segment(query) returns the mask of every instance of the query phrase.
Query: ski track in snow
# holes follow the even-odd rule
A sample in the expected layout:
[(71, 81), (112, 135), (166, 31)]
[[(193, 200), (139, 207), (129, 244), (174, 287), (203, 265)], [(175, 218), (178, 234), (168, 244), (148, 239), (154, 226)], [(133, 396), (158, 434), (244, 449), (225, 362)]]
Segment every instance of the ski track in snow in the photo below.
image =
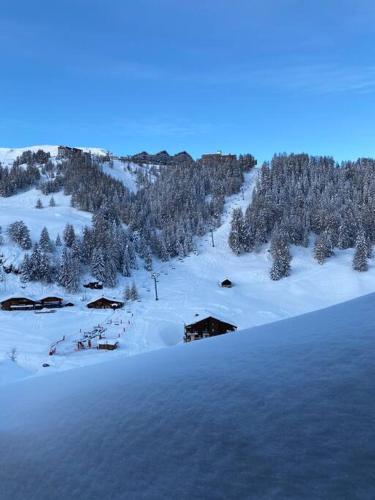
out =
[[(0, 301), (9, 296), (27, 296), (36, 300), (46, 295), (58, 295), (74, 303), (75, 307), (58, 310), (53, 314), (35, 314), (31, 312), (14, 312), (0, 311), (1, 330), (0, 341), (0, 384), (7, 382), (12, 378), (7, 369), (11, 348), (17, 348), (17, 363), (20, 375), (43, 375), (59, 370), (64, 370), (175, 345), (182, 342), (184, 324), (212, 314), (237, 325), (240, 330), (319, 309), (375, 291), (375, 262), (371, 259), (368, 273), (355, 273), (351, 268), (352, 250), (339, 251), (321, 267), (313, 260), (311, 248), (293, 247), (292, 276), (274, 283), (269, 277), (271, 262), (266, 248), (257, 253), (235, 256), (230, 250), (227, 243), (233, 209), (239, 207), (245, 210), (251, 197), (258, 169), (246, 174), (244, 191), (226, 199), (221, 227), (214, 231), (215, 247), (212, 247), (210, 234), (196, 240), (198, 255), (192, 254), (182, 260), (177, 259), (164, 263), (154, 261), (154, 270), (160, 274), (158, 286), (160, 301), (154, 301), (154, 284), (149, 273), (142, 269), (136, 271), (131, 279), (121, 278), (117, 288), (100, 291), (86, 291), (71, 296), (57, 286), (46, 286), (36, 283), (30, 284), (24, 289), (20, 289), (18, 280), (9, 277), (5, 287), (0, 284)], [(62, 231), (67, 221), (79, 229), (90, 223), (91, 214), (70, 207), (70, 198), (60, 193), (54, 194), (57, 207), (48, 207), (48, 198), (35, 189), (7, 198), (0, 198), (0, 225), (4, 227), (15, 220), (23, 219), (29, 227), (34, 240), (38, 238), (42, 227), (46, 225), (52, 238)], [(121, 347), (115, 352), (99, 352), (94, 349), (76, 352), (73, 343), (84, 333), (98, 324), (106, 325), (108, 338), (117, 338)], [(86, 303), (102, 295), (121, 300), (124, 287), (135, 280), (142, 300), (130, 304), (115, 313), (87, 309)], [(9, 262), (18, 263), (22, 257), (22, 251), (10, 244), (0, 248)], [(58, 347), (56, 356), (48, 356), (49, 346), (64, 336), (67, 340)], [(217, 284), (227, 277), (235, 283), (232, 289), (222, 289)], [(39, 196), (46, 208), (40, 210), (33, 208)], [(122, 325), (105, 324), (111, 314)], [(112, 172), (123, 175), (116, 163)], [(47, 369), (41, 366), (46, 362), (52, 365)], [(135, 184), (129, 184), (129, 188), (135, 189)], [(16, 372), (13, 365), (12, 374)]]

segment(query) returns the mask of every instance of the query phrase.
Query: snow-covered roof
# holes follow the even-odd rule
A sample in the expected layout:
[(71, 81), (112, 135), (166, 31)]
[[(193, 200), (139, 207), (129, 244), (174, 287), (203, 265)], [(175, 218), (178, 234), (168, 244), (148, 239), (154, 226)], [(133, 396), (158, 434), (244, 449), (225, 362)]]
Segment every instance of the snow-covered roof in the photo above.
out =
[(213, 311), (205, 310), (200, 310), (195, 313), (191, 314), (187, 314), (184, 320), (185, 325), (192, 324), (205, 319), (209, 317), (212, 317), (221, 321), (227, 323), (234, 325), (236, 324), (235, 319), (235, 313), (231, 314), (227, 314), (223, 315), (222, 313), (217, 313)]

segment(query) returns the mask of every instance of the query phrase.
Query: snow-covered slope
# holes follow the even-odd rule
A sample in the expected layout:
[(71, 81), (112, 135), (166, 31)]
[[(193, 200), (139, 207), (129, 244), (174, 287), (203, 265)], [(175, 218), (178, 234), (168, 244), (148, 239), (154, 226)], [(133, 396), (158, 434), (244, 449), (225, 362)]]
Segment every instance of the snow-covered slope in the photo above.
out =
[(374, 356), (375, 294), (327, 309), (245, 331), (100, 365), (14, 383), (2, 388), (0, 395), (0, 428), (1, 432), (0, 481), (2, 498), (23, 499), (175, 499), (372, 499), (375, 491), (374, 461), (375, 451), (375, 373)]
[[(311, 248), (293, 247), (292, 276), (275, 283), (269, 279), (270, 259), (266, 247), (259, 253), (235, 256), (230, 250), (227, 244), (232, 208), (246, 205), (254, 185), (256, 171), (247, 175), (244, 193), (229, 198), (226, 203), (222, 226), (214, 233), (215, 247), (211, 246), (210, 235), (197, 241), (198, 255), (193, 254), (183, 260), (176, 259), (167, 263), (155, 262), (153, 267), (159, 274), (159, 302), (154, 300), (153, 282), (149, 273), (142, 269), (137, 270), (132, 278), (122, 278), (117, 288), (102, 290), (105, 296), (121, 300), (125, 286), (135, 281), (141, 296), (141, 301), (132, 303), (113, 315), (103, 311), (88, 310), (86, 305), (89, 301), (102, 295), (102, 291), (84, 291), (75, 295), (69, 295), (61, 288), (32, 283), (21, 289), (19, 281), (8, 275), (6, 285), (0, 285), (0, 299), (20, 295), (38, 299), (46, 295), (59, 295), (74, 303), (74, 308), (64, 308), (53, 314), (36, 314), (26, 311), (10, 312), (0, 311), (1, 330), (0, 341), (0, 364), (8, 359), (8, 353), (15, 347), (17, 351), (17, 365), (31, 373), (46, 374), (59, 370), (96, 363), (111, 358), (124, 357), (177, 344), (182, 341), (184, 324), (212, 314), (237, 325), (240, 330), (319, 309), (375, 291), (375, 272), (374, 259), (369, 259), (370, 269), (365, 273), (354, 272), (351, 267), (352, 250), (339, 251), (322, 266), (313, 261)], [(55, 195), (57, 207), (48, 207), (48, 197), (41, 197), (46, 208), (40, 210), (33, 208), (39, 192), (31, 190), (9, 198), (0, 198), (0, 225), (6, 225), (16, 219), (24, 219), (31, 230), (33, 238), (37, 239), (43, 226), (47, 226), (53, 238), (69, 221), (78, 229), (90, 221), (91, 215), (69, 207), (69, 199), (61, 194)], [(75, 341), (98, 324), (106, 326), (109, 337), (117, 337), (120, 342), (120, 349), (112, 353), (105, 353), (95, 350), (75, 351)], [(9, 244), (1, 247), (9, 262), (19, 262), (21, 255), (19, 249)], [(60, 345), (56, 356), (48, 357), (49, 346), (64, 336), (66, 340)], [(232, 289), (219, 288), (218, 282), (228, 277), (235, 283)], [(0, 369), (0, 383), (12, 377)], [(41, 367), (46, 361), (51, 365), (48, 369)]]

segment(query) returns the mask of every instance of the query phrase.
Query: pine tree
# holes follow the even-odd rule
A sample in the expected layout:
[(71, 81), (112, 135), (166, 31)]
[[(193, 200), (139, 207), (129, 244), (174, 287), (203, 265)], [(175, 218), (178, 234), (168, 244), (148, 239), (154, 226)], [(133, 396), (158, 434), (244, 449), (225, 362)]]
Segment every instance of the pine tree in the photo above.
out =
[(149, 247), (147, 246), (145, 250), (144, 259), (144, 266), (145, 270), (150, 271), (152, 271), (153, 265), (151, 252)]
[(271, 239), (270, 252), (273, 258), (273, 262), (270, 274), (271, 279), (275, 281), (290, 275), (290, 268), (291, 256), (286, 238), (284, 234), (278, 231), (275, 231)]
[(94, 277), (99, 281), (103, 283), (105, 283), (106, 279), (106, 269), (104, 257), (102, 250), (99, 248), (95, 248), (93, 252), (92, 260), (91, 265), (91, 272)]
[(43, 207), (43, 206), (42, 202), (40, 198), (39, 197), (36, 203), (35, 208), (42, 209)]
[(30, 258), (30, 280), (33, 281), (37, 281), (41, 279), (42, 278), (41, 271), (42, 252), (41, 251), (38, 243), (35, 243)]
[(353, 259), (353, 269), (357, 271), (363, 272), (368, 270), (367, 256), (368, 254), (368, 243), (365, 234), (362, 229), (358, 234), (356, 241), (355, 251)]
[(0, 265), (0, 283), (5, 283), (6, 279), (6, 275), (4, 269), (2, 265)]
[(322, 232), (316, 239), (314, 250), (314, 257), (318, 262), (319, 264), (323, 264), (327, 258), (329, 258), (333, 253), (332, 246), (328, 235), (326, 231)]
[(131, 290), (129, 286), (130, 285), (127, 285), (124, 291), (124, 297), (125, 301), (127, 301), (131, 300)]
[(50, 238), (48, 231), (46, 227), (45, 226), (42, 230), (41, 235), (39, 241), (39, 245), (43, 253), (51, 253), (53, 250), (53, 245)]
[(228, 242), (230, 247), (235, 254), (239, 255), (245, 251), (247, 247), (247, 236), (245, 223), (241, 207), (233, 210), (230, 233)]
[(55, 200), (53, 196), (52, 195), (49, 201), (49, 206), (51, 207), (55, 207), (56, 205), (56, 204)]
[(64, 287), (70, 292), (74, 293), (78, 291), (80, 282), (79, 263), (77, 259), (72, 256), (72, 252), (68, 247), (64, 247), (62, 254), (60, 263), (60, 267), (58, 275), (58, 281), (60, 285)]
[(8, 234), (12, 241), (18, 244), (22, 249), (27, 250), (31, 249), (32, 245), (29, 229), (23, 221), (16, 221), (8, 226)]
[(57, 247), (61, 247), (62, 245), (61, 239), (59, 234), (58, 233), (55, 241), (55, 246)]
[(338, 248), (343, 249), (347, 249), (351, 247), (352, 245), (352, 238), (347, 224), (344, 221), (340, 224), (339, 229), (338, 244)]
[(134, 301), (139, 299), (139, 296), (137, 288), (135, 283), (134, 281), (130, 290), (130, 300), (132, 300)]
[(64, 241), (67, 247), (72, 247), (76, 237), (73, 225), (69, 224), (67, 224), (64, 229), (63, 236)]
[(25, 255), (22, 262), (20, 272), (21, 270), (21, 280), (22, 282), (26, 282), (31, 281), (32, 271), (29, 254), (25, 254)]
[(105, 285), (109, 287), (112, 287), (116, 286), (117, 282), (117, 271), (114, 259), (109, 256), (105, 259), (105, 262), (104, 280), (102, 280)]

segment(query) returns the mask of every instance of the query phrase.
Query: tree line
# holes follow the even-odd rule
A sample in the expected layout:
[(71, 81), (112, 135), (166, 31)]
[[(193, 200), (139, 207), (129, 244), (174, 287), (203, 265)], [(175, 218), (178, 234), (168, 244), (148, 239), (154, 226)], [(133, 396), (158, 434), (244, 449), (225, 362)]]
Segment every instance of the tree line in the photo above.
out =
[(234, 253), (240, 254), (259, 250), (266, 243), (271, 243), (270, 250), (273, 261), (271, 278), (276, 280), (289, 275), (291, 258), (289, 245), (309, 246), (310, 235), (314, 235), (314, 257), (321, 265), (334, 254), (335, 249), (355, 248), (353, 260), (353, 269), (366, 272), (373, 243), (375, 239), (375, 174), (375, 159), (360, 159), (354, 162), (343, 162), (339, 165), (330, 157), (319, 157), (302, 154), (283, 154), (274, 156), (270, 163), (265, 163), (260, 170), (259, 175), (252, 199), (244, 213), (241, 209), (234, 210), (232, 218), (229, 245)]
[[(62, 236), (51, 242), (47, 228), (43, 229), (38, 242), (32, 242), (29, 231), (23, 221), (16, 221), (7, 228), (9, 238), (27, 252), (21, 267), (22, 280), (29, 281), (57, 282), (71, 291), (78, 290), (82, 274), (88, 271), (107, 286), (115, 286), (119, 273), (127, 277), (140, 265), (151, 272), (155, 256), (164, 261), (176, 256), (184, 257), (194, 249), (194, 237), (204, 235), (207, 231), (220, 225), (225, 197), (239, 191), (243, 183), (244, 173), (254, 167), (256, 161), (250, 154), (221, 161), (214, 158), (210, 161), (193, 161), (189, 155), (181, 154), (177, 163), (170, 162), (160, 168), (139, 170), (137, 180), (138, 188), (136, 193), (130, 192), (123, 183), (104, 173), (101, 166), (102, 161), (87, 153), (76, 152), (57, 162), (53, 162), (47, 157), (39, 156), (43, 163), (36, 167), (34, 154), (26, 154), (7, 170), (20, 169), (26, 176), (27, 182), (17, 189), (36, 184), (44, 194), (50, 194), (63, 190), (64, 194), (70, 195), (72, 206), (93, 213), (92, 225), (85, 227), (79, 236), (72, 226), (68, 224)], [(31, 168), (37, 170), (39, 177), (33, 177)], [(38, 200), (35, 208), (43, 208), (42, 202)], [(55, 204), (52, 196), (50, 203), (52, 208)]]

